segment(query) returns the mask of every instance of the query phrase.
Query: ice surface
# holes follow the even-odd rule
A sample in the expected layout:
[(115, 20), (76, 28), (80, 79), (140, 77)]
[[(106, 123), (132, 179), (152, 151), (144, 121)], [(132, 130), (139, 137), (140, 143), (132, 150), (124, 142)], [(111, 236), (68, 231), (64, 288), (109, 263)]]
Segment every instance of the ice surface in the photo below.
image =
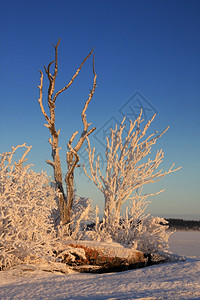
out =
[(174, 253), (179, 253), (177, 254), (184, 255), (190, 257), (199, 257), (200, 259), (200, 231), (176, 231), (175, 233), (170, 236), (169, 241), (170, 248), (169, 250)]

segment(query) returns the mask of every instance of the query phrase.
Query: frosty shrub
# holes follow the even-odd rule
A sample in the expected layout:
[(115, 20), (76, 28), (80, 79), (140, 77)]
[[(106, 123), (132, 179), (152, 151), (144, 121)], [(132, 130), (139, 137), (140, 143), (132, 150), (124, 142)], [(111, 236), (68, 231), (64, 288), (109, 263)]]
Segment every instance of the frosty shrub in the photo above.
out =
[(142, 195), (142, 188), (135, 192), (130, 202), (130, 206), (126, 208), (126, 212), (120, 218), (119, 222), (115, 221), (119, 219), (114, 218), (114, 215), (112, 214), (113, 219), (107, 224), (104, 217), (102, 222), (100, 222), (98, 216), (98, 208), (96, 208), (96, 214), (95, 225), (92, 231), (88, 232), (87, 235), (93, 240), (104, 242), (110, 242), (114, 241), (124, 245), (141, 251), (147, 254), (154, 253), (168, 248), (168, 241), (170, 233), (166, 231), (168, 222), (162, 218), (150, 216), (151, 215), (145, 213), (146, 208), (150, 202), (147, 198), (157, 194), (146, 195)]
[(116, 239), (120, 242), (124, 244), (130, 245), (135, 248), (147, 254), (152, 253), (163, 250), (168, 248), (169, 232), (165, 230), (168, 229), (168, 223), (165, 219), (157, 217), (150, 216), (150, 214), (145, 214), (146, 208), (151, 201), (147, 200), (149, 196), (153, 196), (160, 193), (161, 191), (158, 193), (149, 195), (142, 195), (142, 188), (137, 190), (131, 200), (129, 209), (126, 207), (126, 213), (122, 217), (119, 227), (116, 233)]
[(147, 254), (155, 253), (156, 252), (161, 251), (168, 248), (168, 241), (170, 234), (166, 229), (168, 229), (168, 221), (167, 221), (163, 218), (155, 217), (151, 216), (151, 217), (145, 219), (141, 221), (141, 223), (137, 227), (136, 234), (136, 238), (135, 238), (137, 245), (137, 249)]
[[(24, 159), (31, 147), (27, 147), (25, 144), (12, 149), (12, 152), (6, 153), (0, 155), (0, 270), (16, 264), (24, 262), (28, 263), (38, 258), (47, 258), (53, 256), (53, 243), (56, 235), (52, 218), (52, 210), (57, 209), (56, 198), (56, 193), (54, 188), (50, 186), (48, 176), (44, 173), (37, 173), (32, 170), (30, 165), (23, 166)], [(26, 150), (21, 158), (17, 163), (13, 161), (13, 156), (18, 148), (25, 148)]]

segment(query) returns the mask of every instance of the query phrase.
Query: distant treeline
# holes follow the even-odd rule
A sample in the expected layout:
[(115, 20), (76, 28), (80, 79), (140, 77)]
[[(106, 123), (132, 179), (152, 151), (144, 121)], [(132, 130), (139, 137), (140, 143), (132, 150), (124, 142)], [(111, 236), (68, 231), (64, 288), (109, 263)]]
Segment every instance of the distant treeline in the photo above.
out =
[(168, 224), (170, 229), (178, 229), (183, 230), (181, 229), (188, 230), (200, 230), (200, 221), (186, 220), (180, 219), (176, 219), (168, 218), (170, 219), (165, 219), (170, 223)]
[[(179, 219), (169, 218), (163, 218), (169, 222), (168, 227), (169, 225), (169, 229), (186, 230), (200, 230), (200, 221), (188, 220)], [(94, 228), (95, 227), (95, 223), (91, 223), (87, 225), (87, 229), (90, 230)], [(162, 222), (160, 224), (164, 225)], [(102, 221), (99, 222), (102, 223)], [(140, 224), (140, 221), (139, 222)], [(121, 222), (120, 223), (121, 225)]]

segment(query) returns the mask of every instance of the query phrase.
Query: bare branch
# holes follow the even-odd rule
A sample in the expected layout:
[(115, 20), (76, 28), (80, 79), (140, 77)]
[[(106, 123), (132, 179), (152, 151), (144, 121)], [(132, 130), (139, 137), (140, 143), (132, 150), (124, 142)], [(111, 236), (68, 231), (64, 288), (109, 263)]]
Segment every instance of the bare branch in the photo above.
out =
[(53, 143), (50, 137), (48, 141), (52, 147)]
[(43, 92), (43, 73), (40, 69), (40, 85), (38, 85), (39, 91), (39, 97), (38, 102), (39, 102), (42, 113), (44, 116), (47, 122), (50, 123), (50, 120), (44, 109), (43, 102), (42, 104)]
[(50, 128), (52, 126), (49, 124), (44, 124), (45, 127)]
[(53, 78), (50, 72), (50, 68), (51, 66), (55, 61), (54, 59), (53, 61), (49, 63), (48, 68), (47, 69), (44, 65), (44, 68), (50, 82), (54, 79)]
[(84, 107), (81, 114), (82, 120), (84, 127), (83, 132), (82, 130), (81, 136), (77, 144), (74, 148), (74, 149), (77, 153), (83, 144), (85, 140), (96, 128), (94, 127), (88, 131), (88, 129), (91, 124), (92, 123), (87, 123), (86, 116), (86, 111), (91, 100), (93, 96), (97, 85), (96, 84), (97, 76), (95, 72), (94, 63), (94, 54), (93, 56), (93, 75), (94, 73), (93, 85), (92, 90), (91, 90), (88, 98), (86, 102), (85, 103)]
[(92, 90), (91, 90), (88, 98), (82, 111), (82, 115), (81, 113), (83, 123), (84, 125), (84, 131), (87, 131), (89, 126), (88, 122), (87, 124), (86, 115), (86, 111), (91, 100), (94, 94), (96, 86), (96, 82), (97, 76), (95, 72), (95, 68), (94, 63), (95, 63), (94, 56), (93, 54), (93, 73), (94, 75), (93, 86)]
[(96, 127), (94, 127), (88, 131), (88, 132), (84, 135), (88, 137), (92, 132), (96, 130)]
[[(79, 157), (77, 153), (68, 142), (68, 145), (70, 152), (66, 153), (69, 154), (73, 153), (73, 157), (75, 157), (75, 158), (70, 167), (68, 167), (68, 171), (66, 175), (66, 181), (67, 183), (68, 179), (73, 173), (76, 166), (79, 161)], [(69, 164), (69, 160), (68, 158), (68, 162)]]
[(55, 45), (53, 45), (55, 49), (55, 62), (54, 73), (53, 78), (55, 83), (55, 81), (57, 76), (58, 64), (58, 47), (60, 43), (60, 38), (59, 38), (57, 43), (55, 47)]
[(54, 168), (55, 168), (55, 163), (49, 160), (46, 160), (46, 163), (50, 165)]
[(88, 55), (83, 61), (80, 66), (77, 70), (76, 72), (70, 81), (65, 87), (60, 90), (54, 95), (53, 101), (55, 104), (56, 98), (57, 100), (58, 95), (70, 87), (74, 80), (78, 75), (82, 67), (86, 61), (90, 56), (93, 52), (93, 48), (90, 53)]
[[(51, 119), (53, 118), (54, 120), (54, 112), (53, 114), (54, 109), (54, 105), (52, 99), (53, 93), (54, 93), (56, 77), (57, 77), (58, 65), (58, 47), (60, 43), (60, 39), (59, 39), (56, 46), (53, 45), (55, 49), (55, 60), (49, 63), (47, 69), (44, 65), (45, 70), (49, 80), (48, 97), (48, 102), (50, 110), (51, 115)], [(54, 69), (54, 73), (53, 76), (50, 72), (50, 68), (53, 63), (55, 63)]]
[(73, 133), (71, 138), (70, 139), (68, 143), (68, 148), (71, 149), (69, 145), (71, 145), (75, 137), (78, 133), (78, 131), (77, 131)]

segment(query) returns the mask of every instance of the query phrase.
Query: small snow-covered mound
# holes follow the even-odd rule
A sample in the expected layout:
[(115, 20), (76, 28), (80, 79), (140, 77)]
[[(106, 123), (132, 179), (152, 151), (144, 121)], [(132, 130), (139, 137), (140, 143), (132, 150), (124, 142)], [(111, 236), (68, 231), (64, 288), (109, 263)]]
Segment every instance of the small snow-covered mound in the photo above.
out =
[(65, 263), (69, 266), (73, 267), (74, 270), (81, 272), (89, 272), (98, 273), (122, 271), (143, 267), (155, 264), (179, 261), (183, 261), (185, 257), (181, 257), (168, 252), (160, 252), (153, 254), (146, 255), (142, 252), (126, 246), (114, 242), (110, 243), (89, 241), (75, 241), (71, 242), (67, 242), (61, 246), (64, 247), (56, 253), (58, 259), (61, 263)]
[(60, 262), (65, 263), (70, 266), (75, 270), (81, 272), (89, 272), (100, 273), (126, 270), (134, 268), (143, 267), (147, 266), (147, 257), (140, 251), (120, 245), (119, 243), (107, 243), (87, 241), (74, 241), (65, 243), (63, 248), (59, 250), (56, 254)]

